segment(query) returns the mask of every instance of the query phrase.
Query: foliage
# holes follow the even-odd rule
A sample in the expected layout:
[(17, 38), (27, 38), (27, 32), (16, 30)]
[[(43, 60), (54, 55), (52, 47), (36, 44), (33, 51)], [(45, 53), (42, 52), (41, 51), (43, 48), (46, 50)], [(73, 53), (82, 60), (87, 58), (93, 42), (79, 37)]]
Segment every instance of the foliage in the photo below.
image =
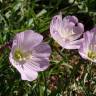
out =
[(14, 67), (10, 65), (9, 58), (8, 60), (9, 56), (10, 49), (5, 49), (0, 51), (0, 96), (96, 96), (96, 65), (92, 64), (88, 61), (81, 58), (78, 53), (77, 50), (66, 50), (61, 48), (50, 36), (49, 30), (50, 22), (53, 16), (57, 14), (63, 14), (63, 16), (72, 15), (74, 15), (78, 17), (81, 23), (82, 22), (85, 26), (85, 30), (88, 30), (95, 26), (96, 22), (96, 0), (0, 0), (0, 42), (1, 46), (11, 40), (12, 40), (16, 33), (29, 29), (36, 30), (34, 31), (39, 32), (44, 36), (44, 40), (50, 44), (52, 49), (52, 53), (50, 59), (50, 68), (44, 72), (39, 73), (39, 75), (38, 79), (32, 82), (24, 81), (20, 80), (20, 75)]

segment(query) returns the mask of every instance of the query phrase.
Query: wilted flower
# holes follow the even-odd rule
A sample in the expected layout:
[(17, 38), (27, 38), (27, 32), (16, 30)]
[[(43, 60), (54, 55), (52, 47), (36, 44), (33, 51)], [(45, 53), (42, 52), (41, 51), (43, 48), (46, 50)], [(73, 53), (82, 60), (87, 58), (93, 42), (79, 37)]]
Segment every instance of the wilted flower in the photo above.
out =
[(60, 15), (56, 15), (58, 16), (54, 16), (51, 22), (50, 27), (50, 31), (51, 35), (56, 42), (60, 44), (63, 48), (70, 49), (77, 49), (81, 46), (79, 45), (82, 40), (83, 39), (79, 39), (83, 32), (84, 32), (84, 28), (83, 24), (78, 22), (78, 19), (74, 16), (66, 16), (62, 21), (62, 16)]
[(35, 31), (30, 30), (26, 30), (28, 31), (22, 32), (17, 34), (13, 41), (13, 43), (9, 58), (12, 65), (20, 72), (22, 80), (26, 80), (31, 81), (36, 79), (38, 75), (39, 70), (40, 71), (43, 71), (48, 68), (49, 64), (49, 58), (51, 51), (50, 47), (49, 45), (42, 42), (43, 38), (42, 35), (39, 34), (34, 32)]
[(88, 59), (92, 61), (92, 62), (96, 62), (96, 28), (93, 28), (92, 30), (85, 32), (83, 36), (83, 40), (81, 44), (81, 46), (79, 50), (80, 55), (85, 59)]

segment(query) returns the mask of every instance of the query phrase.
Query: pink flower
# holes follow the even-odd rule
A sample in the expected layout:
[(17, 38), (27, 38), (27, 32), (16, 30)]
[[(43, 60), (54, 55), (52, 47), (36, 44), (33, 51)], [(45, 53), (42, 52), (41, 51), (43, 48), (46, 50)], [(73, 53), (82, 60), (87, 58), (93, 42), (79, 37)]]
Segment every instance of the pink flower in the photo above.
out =
[(31, 81), (35, 80), (37, 78), (38, 74), (39, 71), (43, 71), (47, 69), (49, 65), (49, 58), (51, 51), (51, 49), (49, 45), (45, 43), (42, 42), (43, 39), (42, 35), (39, 34), (34, 32), (35, 31), (30, 30), (26, 30), (28, 31), (22, 32), (17, 34), (13, 41), (13, 43), (9, 58), (10, 61), (13, 66), (20, 72), (22, 80), (26, 80)]
[(53, 39), (64, 48), (69, 49), (78, 49), (80, 47), (80, 43), (82, 40), (83, 39), (79, 39), (83, 32), (84, 32), (84, 28), (83, 24), (78, 22), (78, 19), (74, 16), (67, 16), (62, 19), (62, 16), (61, 15), (57, 15), (55, 16), (54, 16), (51, 22), (50, 27), (50, 32)]
[(85, 59), (91, 60), (92, 62), (96, 62), (96, 27), (91, 30), (84, 33), (83, 38), (83, 42), (82, 40), (81, 44), (79, 51), (79, 54)]

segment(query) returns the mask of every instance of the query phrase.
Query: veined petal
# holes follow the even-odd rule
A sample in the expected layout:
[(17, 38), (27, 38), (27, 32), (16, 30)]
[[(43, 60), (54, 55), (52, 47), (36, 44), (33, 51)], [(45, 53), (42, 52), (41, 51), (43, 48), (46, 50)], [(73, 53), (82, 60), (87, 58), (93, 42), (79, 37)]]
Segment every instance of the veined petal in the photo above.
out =
[(26, 66), (34, 70), (35, 71), (42, 71), (46, 70), (49, 66), (49, 57), (51, 53), (51, 49), (49, 45), (44, 43), (41, 43), (41, 44), (35, 47), (32, 51), (32, 58), (26, 62), (27, 63), (23, 65)]
[(54, 16), (52, 20), (50, 25), (50, 29), (51, 35), (55, 33), (53, 32), (58, 32), (58, 34), (61, 30), (62, 26), (62, 16), (61, 15), (58, 15)]
[(35, 32), (31, 30), (28, 30), (17, 34), (13, 42), (14, 43), (15, 41), (15, 44), (17, 40), (17, 46), (22, 49), (27, 50), (25, 49), (29, 49), (29, 50), (33, 48), (41, 43), (43, 39), (43, 36), (37, 33), (35, 33)]
[(32, 50), (32, 54), (34, 57), (38, 57), (47, 58), (49, 57), (51, 53), (51, 49), (49, 45), (45, 43), (42, 43), (37, 46)]
[(32, 81), (36, 79), (37, 79), (38, 73), (27, 66), (24, 65), (23, 72), (22, 74), (21, 72), (21, 76), (22, 80), (25, 80)]
[(78, 23), (78, 18), (75, 16), (69, 16), (71, 15), (67, 16), (63, 18), (63, 22), (69, 21), (70, 22), (74, 22), (75, 24)]
[(9, 59), (12, 65), (20, 72), (22, 80), (26, 80), (31, 81), (35, 80), (37, 78), (38, 74), (37, 72), (29, 68), (24, 66), (25, 65), (20, 63), (20, 65), (18, 62), (14, 61), (14, 60), (11, 53), (10, 54)]
[(73, 27), (76, 25), (72, 22), (69, 22), (69, 21), (65, 23), (63, 21), (62, 23), (62, 27), (60, 32), (59, 33), (61, 37), (66, 39), (67, 38), (68, 38), (72, 35), (74, 34), (73, 29)]
[(57, 31), (53, 30), (49, 32), (51, 32), (51, 35), (55, 41), (63, 47), (65, 44), (64, 40)]
[[(32, 81), (37, 79), (38, 75), (39, 74), (35, 71), (33, 71), (33, 70), (26, 67), (26, 68), (22, 66), (20, 66), (16, 67), (18, 66), (14, 67), (19, 71), (21, 75), (21, 79), (23, 80)], [(21, 72), (21, 70), (22, 70), (22, 71)]]
[(94, 32), (92, 32), (88, 31), (83, 34), (84, 41), (82, 42), (82, 46), (83, 48), (82, 49), (83, 51), (91, 49), (91, 45), (95, 45), (93, 43), (96, 41), (94, 40), (93, 40), (95, 35)]
[(82, 23), (78, 23), (78, 25), (77, 26), (73, 26), (73, 30), (71, 27), (71, 29), (73, 32), (74, 33), (70, 35), (69, 38), (70, 41), (73, 41), (79, 38), (81, 38), (79, 37), (83, 34), (84, 30), (84, 27)]
[(71, 40), (72, 41), (77, 39), (80, 38), (81, 34), (82, 35), (84, 31), (84, 25), (82, 23), (78, 23), (78, 25), (73, 27), (73, 30), (74, 34), (69, 37)]
[(82, 50), (79, 50), (79, 54), (80, 54), (82, 58), (87, 59), (88, 59), (88, 56), (87, 56), (85, 52), (84, 54)]
[(78, 50), (80, 55), (85, 59), (89, 59), (88, 58), (87, 54), (89, 49), (87, 49), (89, 48), (85, 46), (87, 45), (83, 42), (85, 42), (85, 38), (83, 38), (82, 42), (81, 42), (79, 50)]
[(83, 39), (78, 39), (80, 40), (73, 41), (65, 44), (64, 48), (69, 49), (79, 49), (80, 47), (81, 42), (82, 44)]
[(79, 52), (79, 54), (83, 57), (81, 58), (87, 59), (93, 62), (96, 62), (96, 32), (95, 34), (96, 30), (94, 28), (93, 29), (84, 33), (83, 37), (84, 39), (80, 47)]
[(77, 23), (77, 25), (75, 25), (75, 27), (73, 29), (74, 32), (78, 34), (82, 34), (84, 31), (84, 25), (81, 23)]
[(52, 20), (50, 25), (50, 29), (51, 37), (53, 37), (53, 39), (63, 47), (64, 43), (63, 39), (60, 35), (59, 32), (61, 31), (62, 23), (61, 25), (62, 21), (62, 16), (61, 15), (57, 15), (55, 16), (54, 16)]
[(33, 57), (33, 59), (28, 61), (29, 62), (25, 62), (27, 63), (23, 65), (35, 71), (37, 71), (37, 72), (46, 70), (49, 66), (49, 59), (47, 58), (39, 58)]

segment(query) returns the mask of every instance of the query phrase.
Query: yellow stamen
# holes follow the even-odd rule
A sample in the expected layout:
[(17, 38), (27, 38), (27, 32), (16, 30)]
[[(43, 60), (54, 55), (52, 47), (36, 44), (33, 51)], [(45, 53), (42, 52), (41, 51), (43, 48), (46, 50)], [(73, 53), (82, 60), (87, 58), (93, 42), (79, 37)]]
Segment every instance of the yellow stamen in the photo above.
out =
[(92, 51), (89, 51), (88, 53), (88, 57), (92, 59), (92, 60), (96, 59), (96, 52)]
[(31, 54), (28, 52), (24, 52), (19, 49), (16, 49), (14, 53), (14, 59), (17, 61), (24, 61), (28, 59), (29, 59), (29, 58)]

